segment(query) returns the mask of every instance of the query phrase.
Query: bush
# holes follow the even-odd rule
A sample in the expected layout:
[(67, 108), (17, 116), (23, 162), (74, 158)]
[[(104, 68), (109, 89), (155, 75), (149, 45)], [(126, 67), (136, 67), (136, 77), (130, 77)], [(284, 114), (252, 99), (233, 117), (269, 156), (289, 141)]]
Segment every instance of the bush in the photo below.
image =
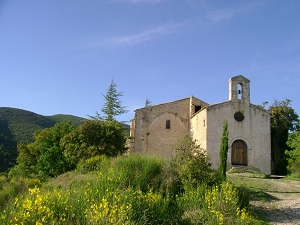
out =
[(208, 220), (210, 224), (251, 224), (251, 216), (247, 213), (246, 208), (241, 207), (241, 201), (240, 197), (239, 192), (234, 186), (227, 182), (225, 182), (220, 185), (215, 186), (210, 189), (204, 186), (200, 186), (195, 189), (190, 189), (186, 191), (182, 199), (184, 200), (182, 203), (185, 210), (184, 216), (183, 217), (188, 220), (192, 224), (207, 224)]
[(184, 184), (188, 184), (194, 186), (194, 187), (198, 185), (207, 184), (211, 186), (220, 182), (221, 180), (219, 175), (216, 171), (211, 168), (211, 164), (209, 163), (207, 155), (205, 150), (201, 149), (199, 145), (191, 137), (187, 135), (183, 139), (179, 140), (175, 146), (176, 154), (175, 158), (171, 162), (172, 166), (178, 171), (179, 177)]
[(35, 141), (31, 143), (27, 144), (19, 144), (18, 147), (19, 154), (17, 158), (17, 168), (15, 168), (11, 174), (15, 173), (26, 177), (34, 174), (43, 177), (54, 177), (74, 168), (69, 164), (63, 154), (63, 149), (60, 144), (61, 139), (67, 134), (69, 134), (74, 128), (75, 130), (75, 125), (67, 122), (61, 122), (56, 124), (51, 128), (47, 128), (41, 131), (35, 131), (34, 136)]
[(77, 165), (77, 170), (81, 172), (82, 173), (86, 173), (99, 170), (100, 171), (107, 168), (110, 164), (110, 160), (107, 156), (103, 155), (98, 155), (100, 156), (96, 156), (80, 161)]
[(9, 201), (18, 195), (27, 191), (29, 187), (38, 186), (42, 183), (37, 179), (30, 178), (16, 177), (9, 181), (8, 179), (2, 176), (1, 177), (0, 196), (0, 208), (4, 207)]
[(115, 163), (116, 172), (120, 177), (120, 179), (125, 187), (130, 187), (135, 189), (139, 189), (145, 192), (149, 191), (151, 189), (156, 190), (160, 189), (163, 181), (161, 175), (163, 171), (164, 166), (166, 162), (160, 159), (153, 157), (147, 157), (137, 154), (133, 154), (128, 157), (126, 156), (118, 158)]
[(126, 150), (125, 145), (126, 141), (123, 126), (118, 122), (114, 121), (110, 121), (88, 120), (83, 124), (62, 139), (61, 144), (64, 148), (64, 154), (68, 161), (74, 165), (76, 165), (80, 160), (84, 160), (98, 155), (116, 156), (125, 152)]
[[(290, 173), (293, 174), (294, 177), (300, 177), (300, 129), (290, 134), (287, 142), (287, 146), (292, 149), (290, 150), (286, 150), (285, 153), (288, 157), (288, 166), (287, 168)], [(298, 124), (298, 128), (300, 128), (300, 121)]]
[(8, 182), (7, 177), (3, 175), (0, 175), (0, 191), (2, 189), (4, 185)]

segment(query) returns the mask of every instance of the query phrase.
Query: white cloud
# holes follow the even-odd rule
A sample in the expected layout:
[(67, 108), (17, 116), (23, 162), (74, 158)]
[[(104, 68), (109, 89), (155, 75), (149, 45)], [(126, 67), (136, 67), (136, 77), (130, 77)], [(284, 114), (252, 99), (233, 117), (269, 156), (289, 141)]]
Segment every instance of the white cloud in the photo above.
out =
[(212, 5), (210, 1), (202, 0), (201, 0), (198, 2), (201, 6), (201, 8), (205, 10), (207, 15), (207, 19), (213, 22), (219, 22), (230, 19), (231, 18), (240, 14), (246, 13), (247, 12), (253, 8), (257, 6), (258, 3), (254, 1), (255, 2), (250, 2), (249, 4), (245, 4), (238, 6), (232, 6), (229, 8), (217, 8)]
[(157, 27), (152, 29), (146, 30), (136, 34), (120, 36), (115, 37), (111, 38), (108, 42), (111, 44), (116, 45), (125, 45), (130, 46), (153, 40), (163, 36), (169, 35), (176, 32), (180, 27), (184, 25), (184, 23), (179, 23), (177, 24), (170, 24)]

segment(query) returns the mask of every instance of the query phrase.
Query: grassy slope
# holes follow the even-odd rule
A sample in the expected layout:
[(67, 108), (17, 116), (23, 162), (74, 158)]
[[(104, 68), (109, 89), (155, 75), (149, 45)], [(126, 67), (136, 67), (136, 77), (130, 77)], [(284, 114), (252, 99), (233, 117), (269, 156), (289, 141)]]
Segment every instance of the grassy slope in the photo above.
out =
[[(164, 182), (169, 175), (165, 162), (155, 158), (148, 158), (138, 155), (133, 155), (130, 157), (120, 157), (105, 161), (103, 158), (99, 166), (101, 170), (88, 173), (82, 173), (78, 171), (68, 172), (50, 180), (41, 186), (37, 195), (34, 195), (27, 201), (32, 203), (31, 207), (26, 209), (20, 204), (18, 208), (11, 207), (7, 212), (11, 211), (8, 216), (9, 218), (12, 212), (12, 219), (16, 215), (20, 221), (28, 211), (33, 220), (32, 223), (40, 218), (39, 213), (40, 205), (50, 209), (56, 214), (49, 223), (60, 222), (59, 215), (63, 216), (66, 220), (65, 224), (117, 224), (106, 220), (111, 219), (125, 219), (118, 224), (127, 221), (131, 224), (207, 224), (200, 221), (210, 221), (210, 224), (218, 224), (219, 218), (216, 210), (223, 209), (222, 213), (226, 218), (227, 224), (250, 224), (263, 224), (246, 217), (245, 221), (239, 220), (236, 215), (236, 209), (235, 207), (237, 203), (234, 199), (234, 193), (229, 189), (223, 190), (222, 187), (219, 191), (221, 195), (216, 192), (212, 195), (209, 189), (202, 188), (196, 189), (191, 186), (186, 188), (186, 195), (180, 195), (176, 196), (176, 200), (165, 193)], [(219, 209), (219, 204), (212, 204), (209, 208), (202, 202), (214, 202), (212, 197), (217, 197), (221, 205)], [(202, 195), (204, 191), (208, 191), (210, 201), (205, 201)], [(230, 199), (229, 203), (225, 205), (225, 199)], [(21, 195), (18, 200), (23, 200)]]
[(17, 143), (29, 143), (33, 141), (33, 134), (35, 130), (40, 130), (54, 126), (58, 122), (66, 120), (67, 121), (71, 121), (77, 124), (81, 124), (84, 119), (70, 115), (63, 115), (45, 116), (41, 115), (28, 111), (20, 109), (4, 107), (0, 107), (0, 172), (5, 170), (9, 167), (13, 165), (15, 160), (17, 156)]

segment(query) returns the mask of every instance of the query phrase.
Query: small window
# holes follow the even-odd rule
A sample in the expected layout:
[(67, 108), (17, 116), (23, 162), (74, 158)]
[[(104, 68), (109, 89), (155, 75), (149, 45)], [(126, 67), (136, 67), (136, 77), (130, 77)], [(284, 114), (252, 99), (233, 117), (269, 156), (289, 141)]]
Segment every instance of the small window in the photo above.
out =
[(206, 124), (206, 121), (204, 119), (203, 121), (203, 125), (205, 128)]
[(171, 127), (171, 122), (172, 121), (168, 120), (166, 122), (166, 129), (170, 129)]
[(201, 106), (195, 106), (195, 113), (196, 113), (201, 110)]

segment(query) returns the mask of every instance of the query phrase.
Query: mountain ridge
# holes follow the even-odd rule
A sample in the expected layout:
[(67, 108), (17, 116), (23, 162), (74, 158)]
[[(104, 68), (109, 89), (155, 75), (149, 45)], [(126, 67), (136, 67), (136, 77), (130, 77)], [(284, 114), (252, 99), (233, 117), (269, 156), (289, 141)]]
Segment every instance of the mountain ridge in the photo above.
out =
[(69, 121), (78, 125), (82, 124), (85, 120), (87, 119), (71, 115), (61, 114), (57, 114), (50, 116), (44, 116), (27, 110), (9, 107), (0, 107), (0, 172), (6, 171), (10, 167), (14, 165), (18, 154), (17, 149), (17, 144), (24, 143), (26, 144), (34, 141), (33, 135), (36, 130), (41, 130), (47, 128), (53, 127), (57, 122), (65, 121)]

